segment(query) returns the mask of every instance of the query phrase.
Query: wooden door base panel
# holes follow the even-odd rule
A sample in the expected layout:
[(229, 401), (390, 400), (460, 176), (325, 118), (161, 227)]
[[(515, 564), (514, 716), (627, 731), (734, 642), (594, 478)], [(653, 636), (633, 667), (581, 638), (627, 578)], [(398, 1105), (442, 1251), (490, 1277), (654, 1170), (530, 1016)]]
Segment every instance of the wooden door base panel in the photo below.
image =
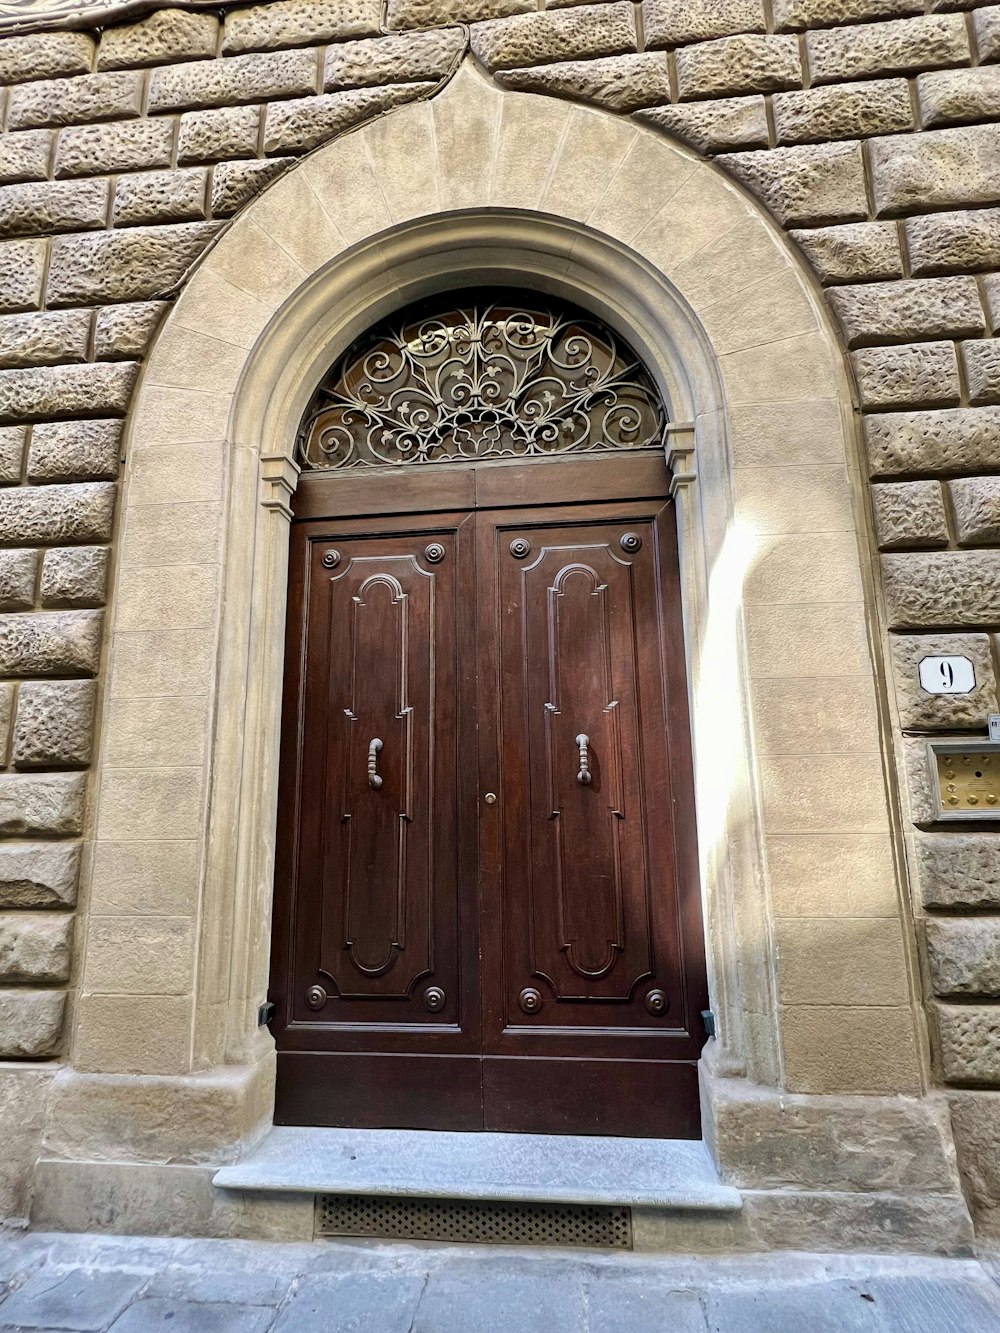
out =
[(455, 1131), (482, 1130), (482, 1062), (479, 1056), (458, 1056), (279, 1052), (277, 1058), (276, 1125), (321, 1126), (347, 1126), (361, 1128), (435, 1129)]
[(545, 1134), (575, 1134), (639, 1138), (699, 1139), (701, 1135), (698, 1089), (697, 1062), (546, 1059), (486, 1056), (483, 1061), (483, 1096), (486, 1109), (485, 1130), (503, 1132)]

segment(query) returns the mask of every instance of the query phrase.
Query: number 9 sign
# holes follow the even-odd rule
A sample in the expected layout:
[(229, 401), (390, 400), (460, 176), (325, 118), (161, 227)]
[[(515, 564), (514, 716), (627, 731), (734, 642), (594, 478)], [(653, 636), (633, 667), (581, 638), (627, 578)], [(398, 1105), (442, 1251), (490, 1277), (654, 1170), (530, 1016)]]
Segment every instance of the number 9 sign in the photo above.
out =
[(921, 687), (927, 692), (933, 694), (967, 694), (975, 690), (976, 682), (973, 662), (967, 657), (958, 655), (927, 656), (919, 662), (918, 674)]

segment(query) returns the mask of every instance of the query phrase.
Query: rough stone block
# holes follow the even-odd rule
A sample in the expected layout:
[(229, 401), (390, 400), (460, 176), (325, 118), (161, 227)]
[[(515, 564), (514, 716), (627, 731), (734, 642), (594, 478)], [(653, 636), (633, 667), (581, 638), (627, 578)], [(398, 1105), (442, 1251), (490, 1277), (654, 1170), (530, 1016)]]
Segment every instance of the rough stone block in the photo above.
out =
[(118, 472), (122, 426), (118, 420), (91, 420), (87, 421), (37, 424), (33, 427), (28, 460), (28, 479), (37, 482), (52, 482), (76, 480), (96, 481), (116, 479)]
[(60, 132), (56, 163), (56, 174), (60, 179), (104, 173), (170, 166), (175, 126), (171, 117), (68, 128)]
[(791, 231), (790, 235), (797, 242), (824, 284), (839, 284), (869, 280), (890, 279), (902, 276), (902, 261), (896, 224), (887, 222), (864, 222), (831, 227)]
[(89, 926), (86, 968), (84, 984), (89, 994), (186, 995), (191, 991), (194, 944), (192, 937), (193, 920), (189, 917), (133, 916), (92, 918)]
[(202, 222), (159, 227), (137, 228), (122, 232), (60, 237), (53, 241), (47, 288), (48, 304), (52, 307), (104, 302), (131, 301), (161, 296), (178, 284), (218, 230), (216, 223)]
[(26, 240), (0, 243), (0, 311), (16, 311), (40, 307), (46, 256), (49, 242), (45, 240)]
[(192, 112), (181, 116), (178, 140), (178, 162), (182, 165), (195, 162), (212, 162), (256, 156), (261, 120), (261, 106), (253, 105)]
[(903, 548), (932, 548), (948, 546), (949, 536), (941, 486), (938, 481), (921, 482), (883, 483), (872, 487), (872, 494), (877, 538), (880, 549), (887, 550)]
[(646, 48), (671, 47), (744, 33), (764, 33), (766, 26), (761, 0), (643, 0), (642, 9)]
[(39, 420), (96, 414), (112, 416), (126, 414), (138, 367), (132, 363), (64, 365), (46, 367), (0, 370), (0, 421)]
[(108, 215), (109, 182), (105, 180), (68, 181), (0, 186), (0, 236), (8, 237), (105, 228)]
[(0, 368), (23, 367), (34, 365), (52, 365), (62, 363), (81, 362), (87, 359), (91, 315), (88, 310), (35, 313), (0, 316)]
[(65, 991), (12, 989), (0, 991), (0, 1059), (48, 1058), (57, 1052), (62, 1029), (66, 997)]
[[(788, 1190), (825, 1188), (863, 1192), (876, 1188), (907, 1194), (916, 1191), (948, 1191), (956, 1186), (947, 1116), (926, 1101), (897, 1097), (878, 1100), (855, 1096), (811, 1097), (785, 1093), (778, 1095), (745, 1080), (711, 1079), (714, 1152), (724, 1169), (726, 1182), (742, 1189)], [(777, 1325), (765, 1325), (769, 1333), (778, 1333)]]
[(759, 152), (724, 154), (717, 160), (741, 181), (784, 223), (805, 225), (863, 220), (868, 210), (860, 143), (845, 143), (794, 146)]
[(949, 834), (915, 832), (913, 845), (916, 874), (924, 907), (930, 910), (965, 911), (1000, 910), (1000, 834), (992, 833)]
[(386, 24), (389, 29), (435, 28), (448, 23), (465, 23), (500, 18), (537, 9), (536, 0), (388, 0)]
[(16, 684), (12, 682), (5, 682), (0, 685), (0, 764), (6, 765), (9, 760), (9, 743), (15, 705), (16, 693)]
[(776, 93), (773, 99), (775, 129), (779, 145), (838, 139), (850, 139), (910, 130), (914, 127), (908, 85), (904, 79), (878, 80), (780, 93)]
[(915, 276), (978, 271), (1000, 265), (1000, 209), (987, 209), (933, 214), (923, 217), (906, 218), (904, 225), (912, 272)]
[(951, 481), (948, 485), (955, 516), (959, 544), (973, 546), (1000, 544), (1000, 477), (975, 477)]
[(806, 37), (809, 65), (814, 84), (853, 79), (860, 76), (895, 74), (926, 70), (969, 63), (970, 54), (964, 21), (960, 15), (937, 15), (809, 32)]
[(791, 37), (748, 34), (723, 38), (681, 49), (676, 56), (679, 96), (684, 100), (753, 92), (765, 92), (796, 87), (802, 82), (802, 72), (797, 39)]
[(17, 488), (0, 492), (0, 532), (5, 540), (12, 543), (36, 542), (53, 543), (106, 541), (110, 538), (116, 488), (108, 483), (96, 482), (77, 485)]
[(31, 608), (34, 603), (37, 578), (37, 552), (30, 549), (0, 550), (0, 607), (4, 610), (23, 610)]
[(1000, 341), (986, 339), (961, 343), (961, 356), (970, 402), (975, 405), (1000, 403)]
[(1000, 551), (949, 552), (886, 554), (881, 557), (887, 619), (891, 628), (930, 628), (954, 626), (980, 627), (1000, 623)]
[(14, 427), (0, 427), (0, 486), (16, 485), (20, 482), (27, 428), (20, 426)]
[(76, 842), (44, 841), (40, 842), (0, 842), (0, 907), (10, 909), (65, 908), (76, 904), (80, 869), (81, 844)]
[(619, 54), (636, 50), (636, 37), (632, 4), (618, 2), (578, 6), (565, 10), (517, 15), (489, 22), (473, 24), (471, 30), (472, 49), (489, 70), (506, 69), (549, 62)]
[(989, 328), (992, 333), (997, 334), (1000, 330), (1000, 274), (988, 273), (982, 278)]
[(226, 16), (223, 49), (226, 53), (304, 46), (379, 33), (381, 8), (379, 0), (276, 0), (276, 2), (233, 11)]
[(961, 398), (955, 345), (951, 342), (932, 342), (901, 346), (866, 348), (852, 353), (851, 359), (864, 408), (956, 406)]
[(49, 32), (21, 35), (5, 35), (0, 45), (0, 85), (86, 73), (91, 69), (95, 46), (94, 39), (85, 33)]
[(1000, 920), (987, 918), (933, 919), (927, 921), (927, 949), (929, 969), (935, 994), (942, 997), (965, 996), (1000, 997)]
[(920, 75), (916, 81), (917, 94), (923, 125), (927, 128), (994, 118), (1000, 98), (1000, 69), (991, 65), (977, 68), (940, 71)]
[(912, 1012), (908, 1006), (791, 1005), (780, 1008), (782, 1042), (785, 1055), (786, 1085), (791, 1093), (845, 1093), (919, 1094), (921, 1089), (920, 1059), (917, 1052)]
[(44, 553), (40, 589), (41, 602), (44, 607), (95, 607), (103, 604), (106, 597), (110, 547), (72, 547), (52, 549)]
[(117, 226), (157, 223), (181, 222), (204, 219), (207, 213), (207, 169), (202, 167), (172, 171), (157, 171), (119, 177), (116, 183), (114, 201), (114, 221)]
[(178, 9), (162, 9), (137, 23), (104, 29), (97, 55), (97, 68), (101, 70), (136, 68), (199, 58), (212, 58), (216, 52), (220, 25), (217, 18), (211, 14), (189, 12)]
[(43, 835), (60, 836), (79, 835), (82, 831), (85, 788), (85, 774), (18, 775), (0, 774), (0, 834), (6, 837)]
[(94, 675), (99, 666), (102, 613), (97, 611), (62, 611), (15, 615), (0, 615), (0, 675), (11, 677)]
[(159, 301), (127, 303), (106, 307), (98, 311), (95, 324), (94, 350), (97, 358), (102, 360), (117, 359), (142, 359), (169, 304)]
[(573, 61), (498, 72), (497, 83), (518, 90), (572, 98), (605, 106), (614, 111), (628, 112), (670, 101), (669, 71), (664, 53), (645, 53), (578, 62)]
[(924, 0), (773, 0), (774, 21), (777, 29), (798, 31), (813, 27), (827, 27), (864, 20), (902, 17), (924, 13)]
[(652, 108), (636, 113), (636, 119), (683, 140), (705, 154), (712, 154), (726, 150), (767, 146), (768, 130), (765, 101), (760, 95)]
[(972, 15), (972, 23), (975, 43), (981, 62), (1000, 61), (1000, 13), (994, 4), (988, 8), (979, 10)]
[(91, 755), (95, 700), (95, 682), (71, 680), (50, 682), (25, 682), (19, 687), (17, 712), (13, 736), (12, 757), (15, 768), (72, 767), (89, 764)]
[(92, 121), (121, 119), (139, 116), (142, 108), (142, 76), (136, 72), (92, 73), (78, 78), (36, 82), (22, 85), (11, 89), (8, 116), (8, 128), (15, 129), (74, 124)]
[(871, 139), (869, 146), (875, 208), (878, 216), (896, 216), (909, 212), (995, 203), (1000, 197), (1000, 125), (981, 125), (958, 128), (927, 131), (922, 134)]
[(72, 916), (64, 913), (54, 914), (25, 913), (0, 915), (0, 983), (57, 984), (68, 980), (73, 923)]
[(993, 1086), (1000, 1084), (1000, 1006), (975, 1005), (971, 1004), (959, 1006), (941, 1004), (936, 1007), (944, 1079), (948, 1082)]
[(948, 1098), (954, 1139), (964, 1192), (975, 1220), (977, 1239), (995, 1238), (1000, 1231), (1000, 1095), (986, 1090), (953, 1091)]
[(281, 154), (306, 152), (352, 127), (396, 106), (432, 93), (437, 87), (431, 83), (409, 83), (374, 89), (360, 89), (271, 104), (267, 109), (264, 138), (265, 151), (269, 154)]
[(236, 56), (223, 60), (192, 62), (161, 67), (153, 72), (150, 83), (149, 110), (154, 112), (254, 102), (267, 99), (305, 95), (315, 90), (317, 77), (317, 52), (310, 50)]
[[(895, 682), (895, 691), (901, 726), (905, 730), (959, 730), (985, 727), (988, 714), (997, 711), (997, 691), (988, 635), (942, 634), (938, 635), (890, 635), (890, 650)], [(926, 657), (952, 654), (966, 656), (972, 661), (975, 675), (975, 687), (970, 694), (932, 694), (923, 689), (919, 679), (919, 664)]]
[(235, 213), (296, 160), (291, 157), (280, 157), (266, 160), (240, 161), (219, 163), (213, 170), (211, 201), (212, 215), (216, 218), (230, 217)]
[(1000, 439), (1000, 413), (991, 407), (975, 409), (961, 408), (934, 411), (867, 416), (864, 427), (871, 471), (876, 477), (918, 473), (947, 474), (995, 468), (998, 443)]
[(985, 321), (976, 280), (970, 277), (942, 277), (929, 279), (850, 285), (830, 289), (829, 300), (852, 349), (882, 343), (899, 343), (919, 340), (979, 336), (985, 331)]
[[(324, 86), (327, 91), (337, 91), (357, 87), (444, 78), (455, 66), (465, 48), (465, 38), (460, 29), (447, 28), (429, 32), (400, 34), (340, 43), (329, 47), (326, 58)], [(578, 66), (579, 74), (569, 76), (587, 80), (589, 66)]]
[(47, 176), (54, 134), (49, 128), (16, 132), (0, 135), (0, 182), (9, 183), (44, 180)]

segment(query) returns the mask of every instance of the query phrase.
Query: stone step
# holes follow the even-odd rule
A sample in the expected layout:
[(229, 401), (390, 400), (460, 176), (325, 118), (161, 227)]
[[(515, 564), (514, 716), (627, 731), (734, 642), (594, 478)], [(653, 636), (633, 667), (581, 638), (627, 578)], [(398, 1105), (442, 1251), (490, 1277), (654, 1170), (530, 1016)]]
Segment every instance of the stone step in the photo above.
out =
[(217, 1170), (212, 1183), (226, 1190), (373, 1195), (453, 1199), (629, 1206), (737, 1213), (742, 1205), (740, 1191), (722, 1184), (703, 1141), (603, 1137), (294, 1127), (275, 1127), (257, 1148), (240, 1162)]

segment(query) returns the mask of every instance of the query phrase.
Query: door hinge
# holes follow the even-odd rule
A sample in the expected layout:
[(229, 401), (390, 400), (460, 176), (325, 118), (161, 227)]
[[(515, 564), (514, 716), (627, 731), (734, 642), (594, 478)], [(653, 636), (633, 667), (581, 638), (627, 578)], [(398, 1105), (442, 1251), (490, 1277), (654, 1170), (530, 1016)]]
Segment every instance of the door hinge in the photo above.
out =
[(711, 1010), (705, 1010), (701, 1012), (701, 1018), (706, 1035), (710, 1037), (715, 1037), (716, 1033), (716, 1021), (714, 1012)]
[(258, 1027), (264, 1027), (274, 1018), (276, 1011), (276, 1006), (274, 1002), (268, 1001), (259, 1006), (257, 1013), (257, 1019)]

